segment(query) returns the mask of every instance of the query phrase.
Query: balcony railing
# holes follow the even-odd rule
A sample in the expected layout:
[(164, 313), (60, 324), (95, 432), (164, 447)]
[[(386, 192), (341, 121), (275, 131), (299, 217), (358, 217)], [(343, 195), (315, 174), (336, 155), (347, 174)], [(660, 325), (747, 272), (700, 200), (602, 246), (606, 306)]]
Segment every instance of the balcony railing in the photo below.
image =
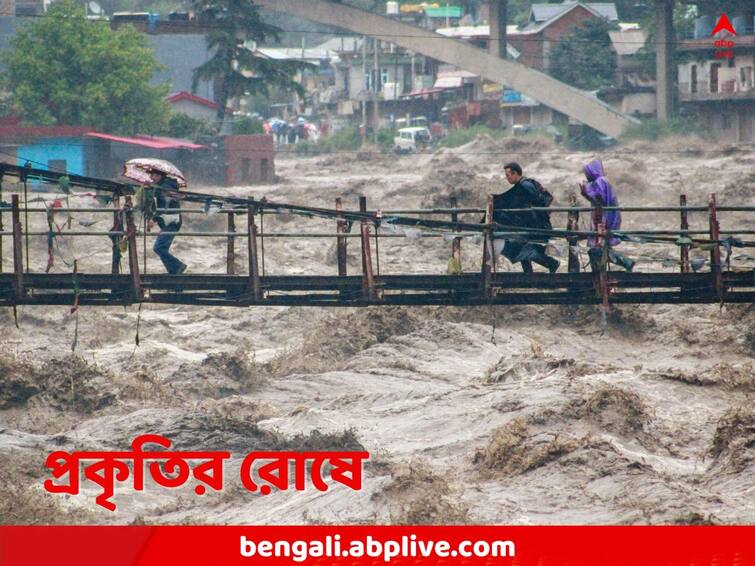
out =
[(727, 81), (722, 81), (715, 85), (718, 90), (712, 90), (709, 81), (697, 81), (694, 90), (689, 82), (679, 82), (678, 87), (680, 100), (725, 100), (746, 99), (755, 98), (755, 92), (752, 79), (744, 82), (732, 79)]

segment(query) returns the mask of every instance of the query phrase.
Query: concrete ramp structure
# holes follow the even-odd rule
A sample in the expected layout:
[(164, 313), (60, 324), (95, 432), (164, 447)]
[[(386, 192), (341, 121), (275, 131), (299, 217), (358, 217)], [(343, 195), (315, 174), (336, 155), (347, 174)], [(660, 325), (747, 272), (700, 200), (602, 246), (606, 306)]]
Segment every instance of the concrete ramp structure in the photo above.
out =
[(451, 39), (431, 31), (394, 20), (377, 14), (328, 0), (255, 0), (256, 4), (267, 9), (286, 13), (309, 20), (338, 27), (394, 44), (421, 54), (474, 73), (486, 79), (516, 90), (537, 101), (614, 138), (618, 137), (630, 124), (639, 123), (636, 119), (622, 113), (588, 93), (559, 81), (541, 72), (515, 62), (500, 58), (460, 40)]

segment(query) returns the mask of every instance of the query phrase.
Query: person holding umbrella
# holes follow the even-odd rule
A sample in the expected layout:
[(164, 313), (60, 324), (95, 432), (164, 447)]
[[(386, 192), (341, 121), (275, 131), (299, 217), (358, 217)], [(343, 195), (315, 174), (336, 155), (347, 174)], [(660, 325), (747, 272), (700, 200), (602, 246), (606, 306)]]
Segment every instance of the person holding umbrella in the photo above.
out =
[(177, 232), (181, 229), (182, 220), (180, 212), (180, 188), (188, 186), (182, 172), (170, 162), (158, 159), (140, 158), (131, 160), (125, 163), (123, 172), (124, 176), (149, 186), (144, 189), (145, 201), (142, 206), (150, 228), (157, 223), (161, 231), (156, 240), (153, 247), (154, 252), (159, 256), (169, 274), (182, 274), (187, 270), (187, 265), (170, 253), (170, 249)]
[[(169, 274), (183, 274), (188, 266), (170, 253), (170, 248), (177, 233), (181, 229), (182, 220), (180, 212), (180, 200), (173, 195), (179, 191), (178, 181), (167, 176), (165, 172), (157, 170), (151, 171), (152, 185), (155, 189), (155, 207), (157, 211), (149, 222), (150, 229), (156, 222), (161, 231), (154, 243), (153, 250), (160, 258)], [(163, 212), (165, 209), (172, 212)]]

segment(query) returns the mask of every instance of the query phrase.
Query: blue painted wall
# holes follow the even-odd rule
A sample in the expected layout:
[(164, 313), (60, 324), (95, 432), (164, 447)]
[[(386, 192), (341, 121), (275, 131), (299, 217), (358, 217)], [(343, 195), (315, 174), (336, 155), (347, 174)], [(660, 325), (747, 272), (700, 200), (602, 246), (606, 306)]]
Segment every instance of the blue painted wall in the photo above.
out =
[(39, 140), (34, 144), (19, 147), (17, 151), (19, 165), (23, 166), (27, 160), (31, 160), (34, 167), (47, 168), (49, 160), (65, 160), (67, 173), (85, 175), (84, 152), (84, 146), (81, 138), (49, 138)]

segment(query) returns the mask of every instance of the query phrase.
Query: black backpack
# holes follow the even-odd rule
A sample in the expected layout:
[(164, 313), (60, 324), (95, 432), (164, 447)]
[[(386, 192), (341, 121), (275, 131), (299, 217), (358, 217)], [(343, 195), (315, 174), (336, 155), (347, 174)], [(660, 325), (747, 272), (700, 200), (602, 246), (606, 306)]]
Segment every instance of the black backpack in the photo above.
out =
[[(545, 207), (550, 207), (550, 206), (554, 199), (553, 195), (538, 181), (532, 178), (527, 178), (526, 180), (532, 183), (536, 188), (540, 194), (542, 200)], [(546, 229), (552, 229), (549, 211), (540, 211), (533, 213), (540, 227)]]
[[(541, 198), (542, 198), (544, 202), (544, 206), (549, 207), (552, 203), (554, 199), (553, 195), (543, 186), (540, 182), (533, 178), (526, 178), (525, 180), (531, 182), (541, 194)], [(547, 213), (548, 215), (551, 213)]]

